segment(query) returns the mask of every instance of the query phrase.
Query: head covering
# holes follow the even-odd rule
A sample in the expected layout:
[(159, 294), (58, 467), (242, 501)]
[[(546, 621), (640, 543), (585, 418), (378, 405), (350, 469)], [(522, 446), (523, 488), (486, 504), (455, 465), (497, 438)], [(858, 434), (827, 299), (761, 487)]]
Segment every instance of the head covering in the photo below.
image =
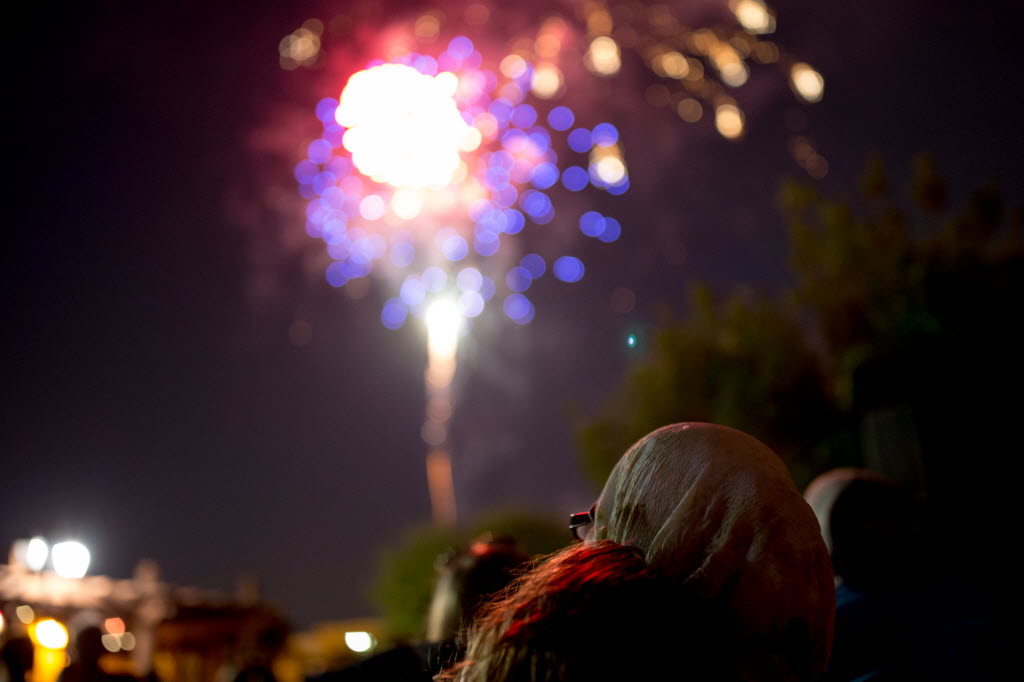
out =
[(867, 469), (851, 468), (837, 468), (821, 474), (808, 485), (803, 495), (818, 519), (837, 579), (858, 590), (870, 592), (907, 588), (922, 578), (919, 554), (923, 549), (917, 509), (912, 496), (894, 481)]
[[(780, 660), (753, 661), (750, 668), (762, 679), (810, 679), (825, 669), (831, 644), (835, 594), (829, 557), (814, 514), (801, 496), (782, 461), (767, 446), (743, 432), (713, 424), (690, 422), (661, 427), (634, 444), (615, 466), (596, 504), (594, 540), (606, 539), (640, 548), (651, 566), (667, 574), (676, 575), (697, 592), (722, 604), (742, 636), (756, 642), (793, 649)], [(788, 668), (793, 674), (777, 673), (780, 668)]]

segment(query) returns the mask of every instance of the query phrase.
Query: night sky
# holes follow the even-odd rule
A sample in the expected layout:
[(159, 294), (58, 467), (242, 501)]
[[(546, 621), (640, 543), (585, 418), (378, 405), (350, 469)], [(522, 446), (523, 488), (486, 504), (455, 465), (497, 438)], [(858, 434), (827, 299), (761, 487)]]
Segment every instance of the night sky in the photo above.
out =
[[(322, 72), (281, 70), (277, 43), (309, 17), (330, 18), (352, 3), (253, 2), (227, 7), (111, 1), (41, 9), (8, 25), (8, 111), (3, 306), (0, 547), (20, 537), (79, 538), (92, 548), (94, 572), (126, 578), (140, 557), (156, 558), (169, 582), (230, 590), (240, 574), (253, 574), (296, 625), (371, 613), (365, 594), (378, 551), (430, 516), (423, 464), (424, 342), (416, 325), (389, 332), (378, 321), (384, 289), (374, 286), (361, 298), (329, 286), (323, 278), (322, 244), (306, 236), (292, 167), (316, 132), (315, 102), (340, 91)], [(588, 506), (598, 490), (577, 469), (568, 414), (571, 403), (592, 409), (617, 383), (631, 358), (625, 335), (648, 328), (663, 303), (683, 313), (687, 283), (703, 279), (721, 290), (743, 283), (776, 292), (787, 280), (785, 229), (774, 202), (780, 178), (804, 173), (785, 151), (796, 120), (831, 165), (821, 187), (838, 195), (853, 189), (867, 152), (879, 151), (902, 182), (917, 151), (933, 151), (958, 203), (970, 188), (994, 177), (1014, 203), (1024, 199), (1020, 121), (1022, 10), (1016, 2), (935, 3), (924, 0), (833, 3), (777, 1), (778, 43), (822, 72), (827, 86), (822, 103), (800, 106), (779, 74), (766, 69), (735, 94), (748, 113), (748, 135), (738, 142), (723, 140), (706, 121), (692, 126), (643, 102), (643, 88), (654, 80), (628, 58), (622, 76), (572, 94), (593, 121), (612, 120), (622, 131), (633, 187), (623, 198), (601, 197), (600, 206), (623, 223), (623, 238), (610, 246), (576, 236), (570, 246), (589, 268), (578, 285), (541, 279), (532, 293), (537, 316), (527, 327), (512, 324), (495, 305), (477, 324), (461, 348), (453, 433), (456, 488), (464, 520), (497, 508), (521, 506), (556, 520)], [(614, 313), (608, 301), (617, 286), (635, 291), (637, 306), (627, 313)], [(716, 9), (718, 2), (688, 3), (693, 16)], [(308, 344), (293, 343), (299, 327), (313, 330)]]

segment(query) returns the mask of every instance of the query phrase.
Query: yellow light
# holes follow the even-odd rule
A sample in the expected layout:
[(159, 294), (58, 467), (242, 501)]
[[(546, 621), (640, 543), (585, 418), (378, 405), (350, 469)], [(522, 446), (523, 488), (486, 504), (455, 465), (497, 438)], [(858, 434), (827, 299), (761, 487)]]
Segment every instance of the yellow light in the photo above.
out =
[(343, 90), (336, 116), (338, 123), (348, 128), (342, 143), (352, 155), (354, 165), (363, 174), (396, 187), (442, 187), (450, 182), (460, 163), (459, 149), (466, 139), (469, 126), (465, 123), (452, 96), (459, 86), (458, 78), (447, 72), (432, 78), (407, 65), (385, 64), (358, 72), (351, 77)]
[(533, 75), (531, 82), (531, 90), (537, 96), (543, 99), (549, 99), (555, 96), (561, 91), (563, 84), (563, 77), (561, 72), (556, 66), (549, 64), (545, 64), (537, 67)]
[(739, 87), (746, 83), (749, 77), (749, 72), (745, 64), (740, 61), (731, 61), (721, 65), (720, 74), (723, 82), (728, 85), (734, 87)]
[(679, 79), (684, 78), (689, 72), (689, 65), (685, 56), (678, 52), (674, 51), (670, 51), (658, 55), (653, 61), (652, 65), (658, 74), (664, 77)]
[(2, 634), (5, 628), (6, 622), (2, 613), (1, 611), (0, 614), (0, 634)]
[(433, 40), (439, 35), (441, 24), (439, 17), (432, 13), (427, 13), (419, 17), (416, 21), (414, 27), (414, 33), (416, 37), (425, 40)]
[(618, 46), (614, 40), (607, 36), (599, 36), (592, 41), (587, 52), (585, 63), (590, 70), (600, 75), (609, 76), (618, 73), (621, 67), (621, 61)]
[(416, 217), (421, 212), (423, 203), (420, 193), (416, 190), (408, 188), (398, 189), (393, 195), (391, 202), (391, 208), (395, 215), (404, 220), (409, 220)]
[(614, 185), (621, 181), (626, 176), (626, 167), (622, 160), (616, 156), (607, 156), (596, 161), (595, 166), (595, 171), (599, 178), (606, 183)]
[(771, 33), (774, 29), (774, 20), (767, 8), (760, 0), (735, 0), (731, 3), (734, 14), (741, 25), (750, 33), (758, 34)]
[(346, 644), (353, 652), (362, 653), (368, 651), (374, 647), (374, 638), (369, 632), (345, 632), (344, 639)]
[(15, 611), (16, 615), (23, 624), (30, 624), (35, 618), (34, 611), (30, 605), (19, 605)]
[(678, 103), (677, 108), (677, 113), (681, 119), (689, 123), (693, 123), (699, 120), (703, 113), (702, 105), (696, 100), (692, 98), (685, 98)]
[(733, 104), (721, 104), (716, 109), (715, 125), (721, 135), (729, 139), (735, 139), (740, 137), (743, 133), (744, 123), (742, 112)]
[(800, 62), (793, 65), (790, 71), (790, 79), (793, 88), (800, 97), (809, 102), (816, 102), (821, 100), (823, 95), (824, 80), (821, 74), (805, 63)]
[(53, 619), (44, 619), (36, 624), (33, 629), (35, 641), (41, 646), (53, 650), (61, 650), (67, 647), (68, 641), (68, 633), (65, 627), (60, 623)]

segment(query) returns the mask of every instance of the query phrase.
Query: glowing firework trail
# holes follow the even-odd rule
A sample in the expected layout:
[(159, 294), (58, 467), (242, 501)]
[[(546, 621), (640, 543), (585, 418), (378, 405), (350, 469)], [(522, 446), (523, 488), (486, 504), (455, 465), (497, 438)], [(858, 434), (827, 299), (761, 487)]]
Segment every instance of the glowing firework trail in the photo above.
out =
[[(307, 198), (307, 232), (323, 240), (333, 261), (326, 271), (329, 282), (336, 287), (378, 271), (397, 283), (395, 294), (382, 306), (381, 321), (388, 329), (401, 327), (409, 314), (426, 318), (428, 331), (427, 418), (421, 434), (431, 448), (427, 461), (434, 520), (447, 526), (456, 519), (450, 460), (445, 444), (452, 409), (451, 384), (455, 369), (457, 342), (465, 319), (477, 317), (500, 291), (504, 313), (520, 325), (531, 321), (535, 312), (526, 290), (549, 270), (565, 283), (581, 280), (585, 269), (578, 258), (564, 254), (549, 263), (540, 253), (526, 253), (508, 269), (507, 259), (496, 258), (503, 244), (531, 227), (551, 224), (556, 210), (548, 191), (559, 183), (572, 192), (594, 187), (615, 195), (627, 191), (630, 182), (614, 126), (604, 122), (591, 128), (577, 127), (573, 111), (560, 105), (542, 112), (526, 101), (538, 73), (531, 63), (513, 54), (503, 59), (499, 73), (481, 67), (483, 58), (468, 38), (459, 35), (438, 58), (414, 52), (389, 63), (377, 62), (351, 76), (338, 100), (324, 98), (316, 108), (324, 133), (308, 145), (308, 156), (294, 169), (303, 197)], [(618, 239), (622, 228), (615, 219), (589, 210), (575, 221), (583, 234), (609, 243)], [(563, 134), (569, 154), (583, 157), (575, 164), (560, 164), (553, 142), (554, 134)]]

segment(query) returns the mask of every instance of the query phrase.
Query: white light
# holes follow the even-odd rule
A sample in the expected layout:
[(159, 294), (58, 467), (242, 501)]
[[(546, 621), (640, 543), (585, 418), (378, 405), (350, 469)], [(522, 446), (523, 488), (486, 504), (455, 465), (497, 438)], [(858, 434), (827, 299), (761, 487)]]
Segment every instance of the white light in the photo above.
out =
[(58, 622), (52, 619), (45, 619), (36, 624), (35, 629), (35, 638), (38, 643), (45, 648), (57, 650), (64, 649), (68, 643), (68, 634), (66, 628)]
[(121, 650), (118, 636), (111, 634), (103, 634), (101, 638), (102, 644), (107, 651), (115, 653)]
[(44, 566), (49, 554), (49, 548), (45, 540), (40, 537), (33, 537), (29, 542), (26, 549), (25, 558), (26, 565), (32, 572), (40, 571)]
[(457, 347), (458, 337), (463, 319), (456, 304), (452, 300), (441, 299), (432, 302), (426, 312), (425, 318), (428, 334), (428, 347), (431, 356), (441, 358), (453, 358)]
[(90, 554), (88, 550), (82, 543), (75, 541), (64, 541), (54, 545), (52, 549), (52, 560), (54, 569), (59, 576), (66, 578), (81, 578), (86, 574), (90, 561)]
[(801, 62), (793, 65), (790, 74), (791, 83), (795, 91), (805, 100), (809, 102), (816, 102), (821, 100), (823, 95), (824, 81), (822, 75), (807, 64)]
[(342, 144), (352, 155), (353, 162), (359, 171), (379, 182), (384, 182), (396, 187), (441, 187), (450, 183), (460, 163), (460, 148), (474, 148), (474, 138), (459, 111), (453, 96), (460, 84), (455, 74), (444, 72), (432, 78), (411, 67), (397, 64), (383, 64), (358, 72), (350, 78), (342, 93), (336, 115), (337, 122), (347, 128)]
[(344, 638), (346, 645), (354, 652), (360, 653), (368, 651), (374, 647), (374, 638), (370, 633), (361, 631), (346, 632)]

